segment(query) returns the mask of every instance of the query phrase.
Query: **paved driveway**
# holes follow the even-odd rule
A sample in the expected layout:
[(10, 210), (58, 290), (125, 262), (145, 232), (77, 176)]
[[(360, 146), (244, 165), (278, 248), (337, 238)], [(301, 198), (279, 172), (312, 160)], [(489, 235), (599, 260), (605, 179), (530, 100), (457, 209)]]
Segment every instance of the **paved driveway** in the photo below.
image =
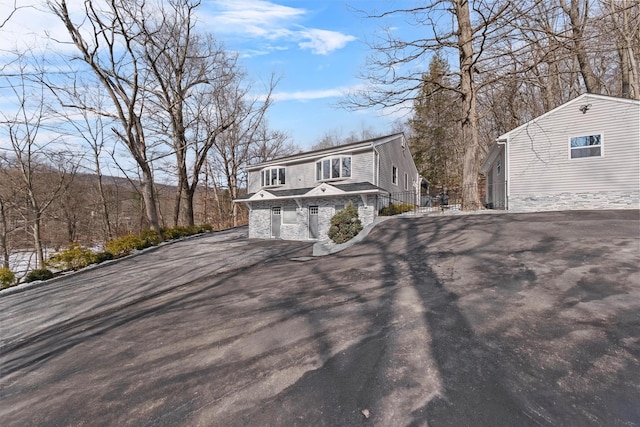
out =
[(335, 255), (304, 261), (291, 260), (310, 254), (309, 244), (248, 240), (236, 231), (177, 243), (40, 287), (0, 298), (2, 336), (0, 420), (7, 426), (118, 425), (260, 425), (640, 425), (640, 224), (638, 211), (614, 211), (431, 217), (395, 219), (382, 223), (361, 243)]

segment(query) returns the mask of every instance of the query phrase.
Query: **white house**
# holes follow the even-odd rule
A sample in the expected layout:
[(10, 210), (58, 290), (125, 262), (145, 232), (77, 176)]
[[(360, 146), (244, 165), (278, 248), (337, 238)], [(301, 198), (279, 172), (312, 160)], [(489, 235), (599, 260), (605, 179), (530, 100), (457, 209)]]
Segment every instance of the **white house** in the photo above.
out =
[(601, 209), (640, 208), (640, 101), (592, 94), (584, 94), (500, 136), (493, 144), (481, 168), (486, 177), (486, 203), (489, 208), (530, 211), (581, 209)]
[(329, 148), (302, 153), (273, 160), (248, 167), (248, 194), (234, 201), (244, 203), (249, 207), (249, 238), (278, 238), (288, 240), (326, 240), (331, 217), (348, 203), (354, 204), (358, 209), (360, 219), (364, 227), (372, 222), (377, 214), (381, 199), (388, 203), (390, 195), (403, 192), (416, 194), (415, 198), (419, 201), (421, 180), (403, 133), (387, 136)]

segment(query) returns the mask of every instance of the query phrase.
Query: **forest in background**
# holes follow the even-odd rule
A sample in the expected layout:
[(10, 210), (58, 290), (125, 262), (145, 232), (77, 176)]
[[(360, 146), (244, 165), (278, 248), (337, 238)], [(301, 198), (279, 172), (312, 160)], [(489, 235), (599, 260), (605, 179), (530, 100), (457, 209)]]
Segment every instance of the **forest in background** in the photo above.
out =
[[(8, 145), (0, 147), (0, 266), (10, 267), (10, 253), (26, 249), (34, 252), (33, 268), (45, 265), (47, 251), (74, 242), (96, 247), (121, 234), (208, 222), (215, 230), (244, 223), (247, 214), (232, 201), (246, 187), (245, 165), (294, 153), (297, 149), (282, 132), (270, 129), (266, 117), (278, 79), (262, 83), (253, 82), (240, 65), (237, 53), (230, 52), (210, 33), (201, 31), (196, 24), (197, 0), (171, 0), (163, 2), (113, 0), (84, 3), (83, 16), (71, 15), (64, 0), (45, 1), (52, 17), (64, 23), (72, 42), (65, 53), (51, 55), (37, 48), (11, 52), (13, 60), (0, 66), (2, 97), (15, 99), (16, 110), (0, 112), (0, 134)], [(464, 209), (480, 209), (479, 167), (490, 144), (498, 136), (585, 92), (640, 99), (640, 3), (636, 0), (435, 0), (415, 2), (414, 8), (382, 11), (356, 11), (367, 18), (381, 21), (391, 15), (404, 17), (404, 22), (424, 29), (424, 38), (404, 41), (391, 27), (382, 31), (370, 40), (371, 55), (362, 68), (363, 89), (348, 96), (341, 106), (350, 109), (378, 107), (410, 109), (409, 117), (388, 132), (405, 131), (420, 171), (433, 187), (454, 189), (462, 195)], [(376, 136), (364, 128), (361, 135), (352, 134), (345, 137), (329, 130), (315, 148)], [(0, 27), (11, 18), (11, 11), (3, 11)]]

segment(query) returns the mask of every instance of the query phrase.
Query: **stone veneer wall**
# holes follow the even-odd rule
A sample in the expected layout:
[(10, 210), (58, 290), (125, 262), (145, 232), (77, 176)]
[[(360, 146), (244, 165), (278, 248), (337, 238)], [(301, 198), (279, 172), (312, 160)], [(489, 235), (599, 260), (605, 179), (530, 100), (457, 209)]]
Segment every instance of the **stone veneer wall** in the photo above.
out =
[(319, 240), (325, 240), (330, 226), (330, 220), (335, 213), (335, 205), (346, 205), (350, 202), (358, 207), (359, 217), (364, 227), (372, 223), (376, 217), (375, 196), (367, 196), (367, 206), (364, 206), (360, 197), (329, 197), (314, 199), (304, 199), (302, 208), (298, 208), (294, 200), (278, 201), (253, 202), (249, 214), (249, 238), (256, 238), (267, 239), (271, 238), (271, 208), (276, 206), (283, 207), (296, 207), (296, 213), (297, 219), (296, 224), (281, 224), (281, 233), (280, 238), (286, 240), (308, 240), (308, 206), (318, 206)]
[(640, 209), (640, 190), (629, 192), (617, 191), (586, 193), (565, 193), (540, 196), (533, 196), (529, 195), (525, 196), (511, 195), (508, 201), (509, 204), (508, 209), (514, 211), (538, 211), (561, 210), (579, 210), (602, 209)]

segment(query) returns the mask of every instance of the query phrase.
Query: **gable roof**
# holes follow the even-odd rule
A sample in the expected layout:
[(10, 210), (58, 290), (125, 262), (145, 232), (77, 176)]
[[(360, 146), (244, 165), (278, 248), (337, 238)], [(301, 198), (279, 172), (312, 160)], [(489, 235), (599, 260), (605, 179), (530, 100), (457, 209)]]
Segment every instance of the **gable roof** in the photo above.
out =
[(380, 187), (368, 182), (364, 182), (341, 184), (335, 184), (323, 182), (314, 187), (276, 190), (278, 189), (262, 189), (258, 192), (245, 195), (234, 200), (238, 202), (248, 202), (258, 200), (290, 199), (312, 197), (321, 197), (343, 195), (365, 194), (372, 193), (388, 193)]
[(560, 105), (549, 111), (499, 136), (493, 143), (485, 159), (480, 168), (481, 172), (486, 173), (498, 155), (501, 149), (500, 145), (506, 144), (510, 136), (517, 133), (526, 128), (544, 119), (560, 110), (579, 104), (588, 105), (590, 100), (602, 100), (607, 102), (636, 105), (640, 105), (640, 100), (617, 97), (590, 93), (585, 93), (565, 103)]
[(526, 127), (536, 123), (562, 109), (567, 108), (575, 104), (582, 103), (588, 103), (589, 99), (598, 99), (610, 102), (614, 102), (626, 104), (640, 104), (640, 100), (630, 99), (611, 96), (588, 93), (585, 93), (565, 103), (560, 105), (549, 111), (505, 133), (497, 138), (497, 140), (506, 140), (510, 134), (515, 133)]
[(298, 153), (293, 155), (286, 156), (248, 166), (246, 170), (252, 170), (261, 169), (271, 165), (280, 165), (290, 163), (303, 161), (311, 159), (324, 157), (359, 150), (372, 148), (372, 147), (392, 141), (400, 137), (404, 139), (404, 133), (397, 133), (360, 141), (327, 148)]

